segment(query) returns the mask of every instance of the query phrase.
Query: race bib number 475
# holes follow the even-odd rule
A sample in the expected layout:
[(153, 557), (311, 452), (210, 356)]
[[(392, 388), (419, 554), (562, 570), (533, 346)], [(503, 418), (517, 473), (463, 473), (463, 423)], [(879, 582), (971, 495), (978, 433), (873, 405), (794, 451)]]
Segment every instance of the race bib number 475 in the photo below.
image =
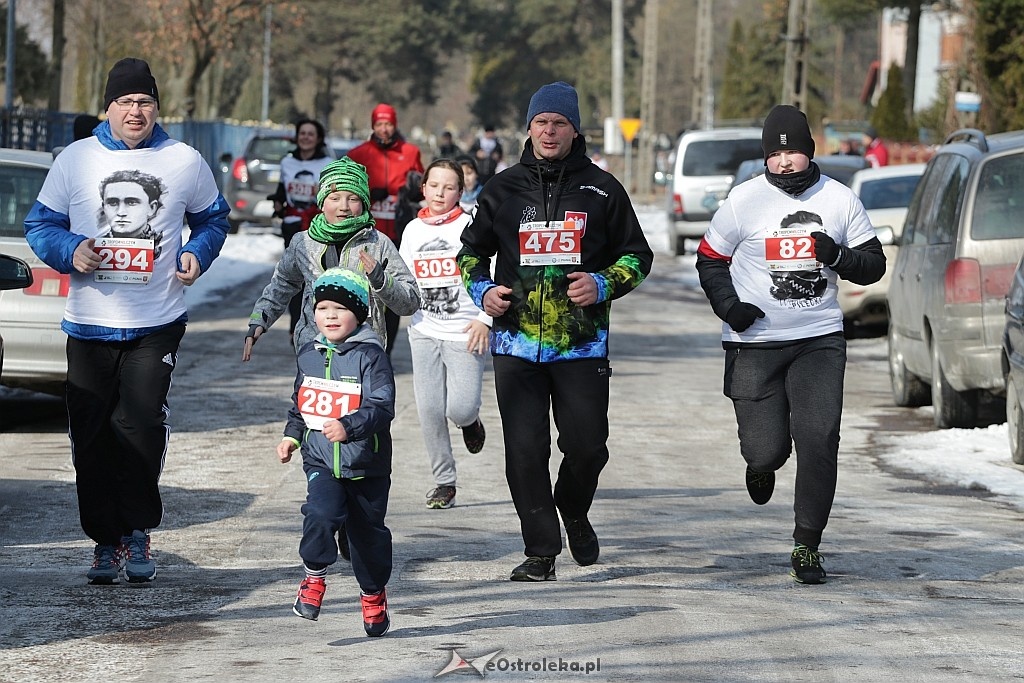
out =
[(520, 265), (527, 266), (567, 265), (581, 264), (581, 247), (580, 232), (575, 221), (551, 221), (549, 222), (532, 222), (521, 224), (519, 229)]
[(336, 420), (355, 411), (359, 408), (361, 397), (361, 384), (306, 376), (299, 389), (297, 400), (299, 411), (308, 429), (320, 431), (328, 420)]
[(153, 274), (154, 248), (154, 240), (150, 239), (116, 238), (106, 237), (95, 239), (94, 251), (100, 256), (101, 262), (94, 272), (94, 281), (99, 282), (147, 284)]
[(804, 226), (794, 227), (769, 229), (765, 238), (765, 257), (769, 271), (804, 271), (820, 269), (821, 264), (817, 262), (814, 253), (814, 238), (809, 235), (815, 228)]

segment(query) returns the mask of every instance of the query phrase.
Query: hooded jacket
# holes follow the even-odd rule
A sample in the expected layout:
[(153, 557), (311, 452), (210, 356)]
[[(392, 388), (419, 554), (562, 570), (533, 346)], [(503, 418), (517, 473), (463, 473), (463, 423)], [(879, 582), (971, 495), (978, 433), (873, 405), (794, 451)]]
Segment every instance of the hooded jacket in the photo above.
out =
[[(615, 178), (592, 163), (586, 155), (585, 139), (579, 134), (566, 158), (552, 161), (537, 158), (528, 139), (519, 164), (501, 172), (482, 188), (475, 220), (462, 234), (463, 247), (458, 258), (464, 284), (477, 307), (483, 309), (483, 294), (498, 284), (512, 288), (511, 305), (505, 314), (495, 319), (491, 334), (492, 354), (515, 356), (536, 363), (607, 357), (611, 301), (635, 289), (651, 271), (653, 255), (625, 190)], [(575, 221), (581, 228), (581, 263), (577, 265), (520, 266), (520, 224), (539, 221)], [(568, 299), (569, 273), (577, 271), (591, 273), (598, 286), (598, 302), (581, 308)], [(493, 279), (491, 275), (491, 259), (497, 255)]]
[(368, 207), (375, 218), (377, 228), (397, 244), (400, 236), (395, 219), (396, 204), (399, 191), (405, 184), (410, 171), (424, 172), (419, 148), (408, 142), (396, 131), (395, 135), (389, 143), (383, 146), (376, 136), (349, 151), (348, 157), (366, 167), (369, 178), (372, 206)]
[[(395, 414), (395, 385), (392, 366), (377, 335), (365, 323), (357, 328), (349, 338), (337, 345), (326, 343), (322, 337), (303, 345), (297, 356), (298, 371), (284, 435), (300, 446), (304, 462), (310, 465), (329, 468), (336, 478), (351, 478), (388, 476), (391, 471), (392, 446), (390, 426)], [(306, 376), (361, 383), (360, 404), (356, 411), (339, 419), (349, 438), (343, 443), (332, 443), (320, 431), (307, 428), (298, 407), (299, 390)]]

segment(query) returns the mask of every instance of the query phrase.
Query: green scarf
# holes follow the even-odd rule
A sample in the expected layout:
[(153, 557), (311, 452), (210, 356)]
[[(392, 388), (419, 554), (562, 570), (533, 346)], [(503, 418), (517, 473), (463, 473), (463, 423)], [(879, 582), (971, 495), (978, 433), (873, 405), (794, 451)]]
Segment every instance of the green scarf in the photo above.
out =
[(375, 222), (372, 215), (367, 209), (362, 214), (347, 218), (336, 224), (328, 223), (323, 213), (317, 214), (313, 219), (308, 230), (310, 237), (319, 243), (328, 244), (333, 244), (345, 242), (354, 234), (367, 226), (374, 226)]

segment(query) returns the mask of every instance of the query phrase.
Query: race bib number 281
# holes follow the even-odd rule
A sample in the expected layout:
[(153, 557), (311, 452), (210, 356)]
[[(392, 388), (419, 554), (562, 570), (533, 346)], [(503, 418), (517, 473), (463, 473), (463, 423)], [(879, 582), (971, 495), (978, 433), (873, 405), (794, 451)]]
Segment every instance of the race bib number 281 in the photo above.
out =
[(298, 409), (308, 429), (322, 430), (325, 423), (330, 420), (336, 420), (357, 410), (361, 400), (361, 384), (306, 376), (299, 389), (297, 399)]

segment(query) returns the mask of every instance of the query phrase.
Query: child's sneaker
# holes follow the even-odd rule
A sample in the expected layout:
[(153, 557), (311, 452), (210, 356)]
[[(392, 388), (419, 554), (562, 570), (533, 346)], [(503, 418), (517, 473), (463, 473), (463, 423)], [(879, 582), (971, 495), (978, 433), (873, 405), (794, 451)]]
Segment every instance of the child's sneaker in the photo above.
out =
[(442, 485), (437, 487), (427, 494), (427, 507), (433, 509), (444, 509), (452, 507), (454, 498), (456, 494), (456, 487), (452, 486)]
[(311, 620), (317, 620), (326, 589), (325, 579), (321, 577), (314, 577), (306, 576), (300, 584), (293, 607), (293, 612), (300, 617)]
[(389, 629), (391, 625), (386, 594), (386, 590), (382, 589), (379, 593), (369, 595), (361, 592), (361, 601), (364, 629), (367, 635), (373, 637), (383, 636)]
[(150, 547), (150, 535), (141, 530), (134, 530), (131, 536), (124, 536), (121, 540), (125, 560), (124, 567), (125, 575), (129, 583), (141, 583), (151, 581), (155, 578), (157, 571), (155, 561), (151, 558)]
[(804, 584), (824, 584), (827, 578), (826, 573), (822, 565), (823, 557), (818, 551), (817, 547), (811, 547), (797, 543), (791, 554), (791, 560), (792, 568), (790, 573), (796, 582)]
[(94, 549), (94, 561), (87, 573), (88, 584), (99, 585), (111, 585), (119, 583), (119, 577), (121, 557), (121, 552), (118, 546), (97, 544)]

